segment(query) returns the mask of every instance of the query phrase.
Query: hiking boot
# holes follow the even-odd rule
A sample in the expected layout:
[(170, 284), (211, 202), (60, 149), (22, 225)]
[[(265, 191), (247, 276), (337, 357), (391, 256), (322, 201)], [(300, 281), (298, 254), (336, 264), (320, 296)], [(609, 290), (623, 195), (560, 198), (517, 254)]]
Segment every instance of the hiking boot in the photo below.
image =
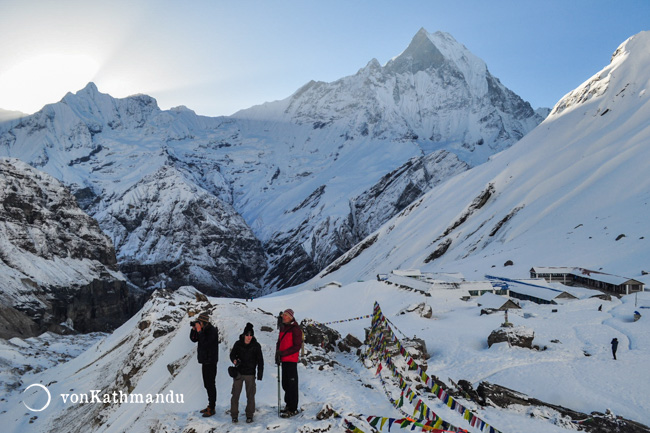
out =
[(215, 414), (215, 410), (213, 408), (207, 407), (204, 413), (203, 412), (203, 417), (210, 417), (214, 415)]
[(253, 422), (253, 418), (251, 417), (247, 417), (246, 419), (246, 423), (251, 423)]
[(201, 410), (200, 411), (201, 414), (205, 413), (209, 410), (209, 406)]
[(280, 416), (283, 418), (287, 418), (292, 417), (299, 414), (300, 412), (296, 410), (294, 411), (288, 410), (284, 412), (283, 413), (282, 411)]
[(237, 417), (233, 417), (232, 420), (233, 423), (238, 423), (238, 419)]

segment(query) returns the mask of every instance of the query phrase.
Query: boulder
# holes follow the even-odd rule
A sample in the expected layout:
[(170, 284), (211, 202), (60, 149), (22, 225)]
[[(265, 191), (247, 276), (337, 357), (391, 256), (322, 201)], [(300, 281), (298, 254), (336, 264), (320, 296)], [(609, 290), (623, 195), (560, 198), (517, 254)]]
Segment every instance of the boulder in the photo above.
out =
[(411, 313), (414, 312), (424, 318), (431, 318), (433, 314), (431, 306), (424, 302), (417, 304), (412, 304), (408, 307), (401, 311), (399, 314), (404, 314), (407, 312)]
[(532, 349), (532, 342), (534, 338), (534, 331), (523, 326), (516, 327), (502, 327), (492, 331), (488, 338), (488, 347), (491, 347), (494, 343), (507, 342), (512, 346), (517, 346)]
[(309, 319), (304, 319), (300, 324), (304, 334), (304, 341), (306, 344), (310, 344), (314, 346), (323, 348), (327, 352), (334, 351), (336, 346), (337, 342), (341, 337), (340, 333), (324, 325)]

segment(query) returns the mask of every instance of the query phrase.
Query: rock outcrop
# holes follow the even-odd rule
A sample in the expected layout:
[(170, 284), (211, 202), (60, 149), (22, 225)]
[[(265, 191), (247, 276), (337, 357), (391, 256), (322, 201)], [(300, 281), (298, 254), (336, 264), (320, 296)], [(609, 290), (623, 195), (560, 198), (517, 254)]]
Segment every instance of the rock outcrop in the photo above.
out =
[(533, 348), (532, 344), (534, 337), (534, 331), (523, 326), (511, 327), (505, 326), (507, 327), (501, 327), (491, 332), (488, 338), (488, 347), (491, 347), (493, 344), (505, 342), (512, 346), (516, 346), (531, 349)]
[(109, 330), (123, 323), (133, 311), (126, 280), (118, 270), (114, 248), (110, 240), (100, 229), (98, 224), (78, 207), (74, 198), (57, 180), (15, 159), (0, 158), (0, 268), (3, 278), (0, 296), (3, 306), (0, 312), (1, 331), (0, 337), (29, 336), (49, 330), (60, 332), (84, 332)]

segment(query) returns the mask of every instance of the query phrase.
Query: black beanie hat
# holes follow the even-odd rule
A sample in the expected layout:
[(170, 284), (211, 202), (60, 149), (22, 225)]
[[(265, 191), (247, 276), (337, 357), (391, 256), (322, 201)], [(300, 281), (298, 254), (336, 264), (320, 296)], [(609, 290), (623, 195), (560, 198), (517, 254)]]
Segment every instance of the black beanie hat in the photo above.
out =
[(253, 326), (251, 323), (247, 323), (244, 329), (243, 335), (249, 335), (254, 336), (254, 333)]

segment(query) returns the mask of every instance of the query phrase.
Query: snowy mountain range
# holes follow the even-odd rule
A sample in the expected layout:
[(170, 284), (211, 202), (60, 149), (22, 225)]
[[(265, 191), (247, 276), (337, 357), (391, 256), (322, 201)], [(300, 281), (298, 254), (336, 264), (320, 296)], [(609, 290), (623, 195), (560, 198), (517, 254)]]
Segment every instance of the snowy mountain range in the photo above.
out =
[[(466, 280), (480, 280), (487, 274), (517, 278), (527, 277), (532, 266), (578, 266), (633, 278), (649, 285), (647, 216), (650, 199), (650, 178), (644, 175), (650, 156), (650, 73), (650, 32), (641, 32), (621, 44), (607, 66), (558, 102), (547, 119), (516, 143), (478, 165), (443, 148), (407, 157), (391, 170), (378, 170), (372, 185), (354, 190), (351, 213), (366, 229), (353, 232), (364, 239), (309, 281), (248, 302), (230, 298), (206, 297), (192, 287), (156, 291), (145, 307), (110, 335), (59, 343), (49, 334), (33, 339), (0, 340), (0, 377), (7, 390), (0, 413), (0, 423), (11, 431), (51, 431), (142, 432), (273, 431), (309, 433), (346, 430), (346, 419), (365, 432), (374, 431), (370, 420), (382, 419), (382, 431), (401, 426), (388, 421), (415, 417), (422, 402), (446, 421), (475, 433), (484, 431), (435, 394), (428, 391), (405, 355), (393, 356), (403, 382), (376, 358), (362, 359), (340, 347), (328, 352), (318, 345), (307, 344), (299, 368), (301, 416), (286, 420), (277, 418), (277, 373), (271, 361), (276, 341), (276, 311), (292, 307), (299, 319), (308, 318), (364, 341), (376, 300), (399, 340), (410, 343), (419, 337), (426, 345), (426, 374), (435, 376), (458, 402), (501, 432), (556, 433), (571, 431), (608, 432), (647, 432), (650, 424), (646, 368), (650, 358), (649, 292), (603, 300), (599, 292), (582, 288), (577, 298), (546, 306), (520, 300), (521, 309), (510, 310), (505, 320), (533, 337), (533, 351), (504, 342), (487, 346), (489, 332), (504, 325), (504, 314), (482, 314), (481, 299), (461, 300), (461, 290), (435, 288), (426, 293), (408, 291), (376, 279), (376, 274), (399, 269), (463, 275)], [(240, 213), (259, 239), (267, 239), (275, 233), (260, 222), (280, 204), (266, 204), (265, 212), (256, 212), (257, 189), (229, 189), (226, 174), (238, 168), (279, 196), (297, 201), (290, 214), (319, 215), (329, 189), (341, 184), (310, 183), (315, 172), (302, 176), (308, 185), (299, 193), (285, 171), (302, 167), (288, 156), (267, 159), (285, 163), (279, 171), (266, 167), (267, 179), (254, 170), (265, 138), (244, 135), (256, 124), (254, 120), (197, 118), (183, 108), (161, 114), (218, 123), (234, 133), (228, 140), (212, 142), (211, 149), (240, 149), (229, 154), (231, 166), (219, 172), (202, 170), (199, 155), (170, 146), (160, 153), (151, 137), (148, 159), (173, 161), (165, 170), (136, 164), (142, 160), (134, 146), (112, 140), (113, 152), (136, 155), (129, 171), (116, 164), (95, 170), (104, 180), (148, 169), (147, 185), (176, 185), (160, 172), (176, 170), (186, 179), (212, 180), (204, 190), (249, 211)], [(224, 360), (247, 321), (253, 323), (266, 360), (264, 378), (259, 383), (254, 424), (232, 424), (228, 413), (232, 380), (226, 373), (226, 361), (219, 361), (217, 415), (205, 420), (197, 411), (206, 404), (194, 348), (188, 339), (189, 323), (198, 312), (207, 312), (221, 332), (220, 359)], [(102, 396), (121, 392), (133, 395), (183, 395), (183, 403), (77, 403), (94, 389)], [(488, 382), (511, 388), (521, 399), (502, 406), (458, 390), (461, 379), (475, 388)], [(81, 156), (62, 174), (70, 180), (110, 146), (106, 139), (101, 149), (86, 160)], [(134, 173), (132, 185), (123, 189), (120, 197), (141, 197), (152, 193)], [(76, 188), (77, 197), (86, 197), (86, 208), (109, 213), (100, 196)], [(387, 209), (402, 208), (377, 226), (372, 215)], [(445, 161), (444, 166), (455, 175), (446, 179), (433, 177), (438, 162)], [(620, 342), (618, 360), (612, 360), (609, 341), (615, 336)], [(329, 406), (343, 417), (321, 419), (316, 415)], [(53, 398), (47, 402), (42, 388), (27, 389), (30, 383), (45, 386)], [(404, 383), (420, 395), (416, 400), (406, 398)], [(333, 125), (302, 125), (307, 129), (327, 131)], [(55, 347), (45, 360), (40, 351), (47, 343)], [(286, 126), (261, 122), (277, 134)], [(178, 136), (191, 135), (193, 131), (167, 128)], [(49, 407), (36, 414), (24, 405), (45, 406)], [(341, 183), (363, 177), (353, 170)], [(137, 200), (121, 208), (136, 213)], [(394, 141), (392, 146), (414, 146), (418, 143)], [(304, 156), (302, 169), (318, 158)], [(338, 158), (352, 150), (342, 147)], [(297, 232), (285, 237), (298, 240)], [(417, 311), (431, 311), (430, 318)]]
[(82, 208), (97, 220), (114, 243), (120, 269), (130, 282), (145, 290), (191, 284), (210, 294), (243, 295), (249, 293), (266, 293), (302, 282), (310, 278), (422, 194), (453, 175), (486, 161), (489, 156), (513, 144), (544, 119), (491, 75), (484, 63), (446, 33), (429, 34), (422, 28), (405, 51), (382, 67), (375, 59), (356, 74), (331, 83), (309, 83), (285, 100), (268, 103), (221, 118), (202, 117), (183, 107), (161, 112), (154, 99), (142, 94), (118, 100), (99, 92), (93, 83), (75, 94), (67, 94), (59, 103), (48, 105), (36, 114), (0, 124), (0, 155), (15, 157), (54, 176), (72, 190)]

